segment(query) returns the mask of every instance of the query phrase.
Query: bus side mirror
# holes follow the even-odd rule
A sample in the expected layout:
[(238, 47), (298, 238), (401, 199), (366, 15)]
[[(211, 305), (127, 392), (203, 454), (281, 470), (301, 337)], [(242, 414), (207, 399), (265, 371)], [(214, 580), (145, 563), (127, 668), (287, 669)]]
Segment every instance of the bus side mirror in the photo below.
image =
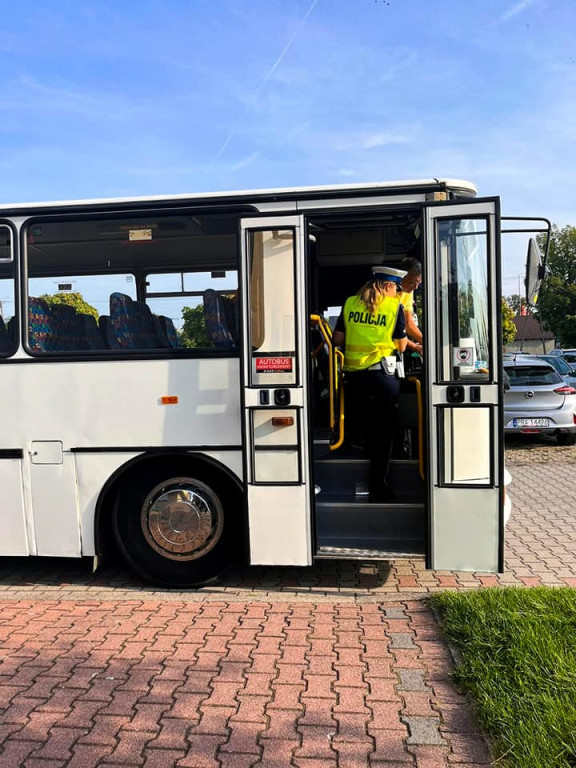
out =
[(529, 242), (526, 263), (525, 283), (526, 291), (526, 299), (529, 306), (535, 307), (538, 299), (538, 294), (542, 281), (545, 276), (545, 268), (542, 263), (542, 256), (536, 239), (531, 238)]

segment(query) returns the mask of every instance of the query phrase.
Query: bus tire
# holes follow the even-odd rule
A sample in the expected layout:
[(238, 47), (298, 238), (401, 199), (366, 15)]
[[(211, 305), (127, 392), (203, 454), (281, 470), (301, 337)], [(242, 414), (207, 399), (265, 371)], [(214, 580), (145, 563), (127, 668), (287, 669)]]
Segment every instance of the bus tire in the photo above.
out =
[(194, 465), (184, 460), (177, 459), (147, 466), (125, 478), (116, 495), (113, 511), (113, 530), (115, 539), (121, 553), (128, 565), (144, 579), (160, 586), (179, 588), (197, 587), (214, 580), (239, 558), (242, 550), (242, 505), (239, 491), (228, 477), (212, 467)]

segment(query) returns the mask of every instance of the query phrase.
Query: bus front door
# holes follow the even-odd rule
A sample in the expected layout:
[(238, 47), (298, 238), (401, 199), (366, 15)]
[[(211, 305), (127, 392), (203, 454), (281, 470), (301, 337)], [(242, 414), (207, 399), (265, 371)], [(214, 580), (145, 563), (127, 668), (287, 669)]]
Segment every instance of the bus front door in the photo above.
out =
[(427, 368), (426, 399), (427, 403), (429, 523), (428, 565), (434, 569), (494, 572), (503, 570), (503, 539), (504, 471), (500, 369), (501, 347), (499, 284), (499, 246), (500, 223), (498, 200), (489, 199), (480, 201), (434, 205), (426, 209), (426, 247), (427, 251), (425, 348)]
[(247, 494), (250, 558), (251, 564), (308, 565), (312, 563), (310, 466), (308, 453), (307, 382), (306, 346), (308, 329), (306, 321), (303, 218), (299, 215), (245, 219), (240, 222), (241, 256), (243, 348), (242, 357), (243, 422), (245, 455), (245, 485)]

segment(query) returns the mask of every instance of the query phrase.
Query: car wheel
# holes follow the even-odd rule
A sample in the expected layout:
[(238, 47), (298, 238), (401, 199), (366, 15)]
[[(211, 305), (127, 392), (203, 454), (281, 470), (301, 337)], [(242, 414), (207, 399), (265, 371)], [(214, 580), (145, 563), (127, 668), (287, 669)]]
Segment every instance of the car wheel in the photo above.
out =
[(113, 530), (119, 549), (129, 566), (145, 579), (158, 585), (183, 588), (200, 586), (216, 578), (239, 558), (240, 551), (242, 509), (238, 493), (226, 476), (208, 468), (199, 471), (183, 462), (174, 462), (169, 466), (162, 464), (139, 472), (120, 487), (113, 512)]
[(572, 446), (576, 444), (576, 433), (559, 433), (556, 437), (558, 444), (562, 446)]

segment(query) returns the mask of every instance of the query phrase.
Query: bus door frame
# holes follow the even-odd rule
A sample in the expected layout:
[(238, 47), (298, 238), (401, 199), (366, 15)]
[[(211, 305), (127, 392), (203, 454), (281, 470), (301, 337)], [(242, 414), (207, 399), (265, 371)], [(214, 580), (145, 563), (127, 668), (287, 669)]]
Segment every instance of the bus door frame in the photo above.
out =
[[(427, 408), (427, 438), (428, 458), (426, 475), (429, 513), (427, 567), (440, 570), (503, 572), (504, 561), (504, 472), (501, 301), (500, 209), (498, 197), (430, 204), (424, 210), (426, 252), (425, 286), (426, 306), (424, 345), (426, 364), (425, 400)], [(464, 372), (456, 360), (471, 354), (469, 346), (459, 338), (458, 347), (450, 339), (455, 339), (454, 312), (450, 310), (450, 294), (454, 297), (453, 269), (454, 249), (467, 248), (449, 233), (450, 225), (444, 225), (444, 248), (440, 244), (439, 223), (464, 219), (487, 222), (482, 234), (486, 256), (488, 338), (489, 342), (488, 376), (483, 379), (480, 374), (462, 378)]]
[[(251, 564), (311, 565), (313, 561), (311, 472), (309, 450), (308, 331), (306, 299), (306, 264), (305, 219), (303, 215), (279, 215), (244, 218), (240, 219), (240, 269), (242, 332), (241, 371), (241, 396), (244, 474), (246, 491), (250, 558)], [(251, 348), (251, 331), (253, 296), (251, 289), (252, 250), (257, 232), (284, 234), (287, 243), (286, 231), (293, 232), (292, 271), (288, 251), (283, 257), (281, 243), (278, 248), (280, 262), (262, 278), (264, 302), (270, 303), (264, 317), (273, 324), (273, 314), (283, 311), (277, 307), (282, 304), (287, 308), (286, 294), (280, 295), (288, 280), (292, 279), (294, 288), (289, 299), (294, 315), (294, 377), (287, 373), (278, 376), (269, 371), (258, 372), (266, 356), (282, 361), (287, 350), (263, 349), (259, 354)], [(277, 476), (283, 471), (279, 450), (294, 467), (293, 473), (278, 481)], [(273, 259), (273, 246), (263, 235), (262, 241), (263, 264), (267, 258)], [(281, 419), (292, 419), (293, 423), (282, 426)], [(272, 419), (276, 419), (281, 426), (274, 426)], [(275, 280), (276, 275), (284, 275), (284, 279)]]

